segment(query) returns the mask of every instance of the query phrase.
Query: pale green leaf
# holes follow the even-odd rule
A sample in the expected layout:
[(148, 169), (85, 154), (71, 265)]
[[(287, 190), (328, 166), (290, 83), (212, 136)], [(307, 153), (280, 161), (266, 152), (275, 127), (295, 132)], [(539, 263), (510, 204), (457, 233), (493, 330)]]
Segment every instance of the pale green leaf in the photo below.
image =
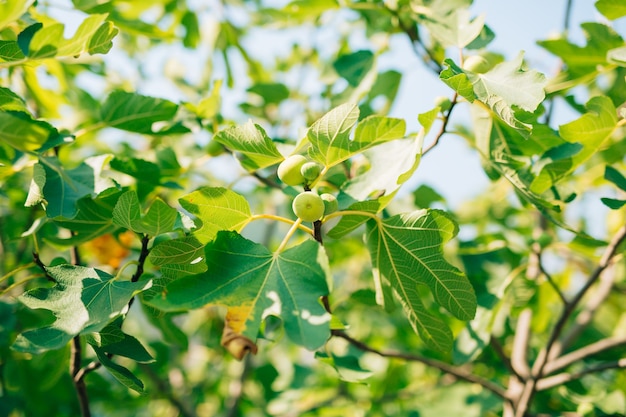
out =
[[(207, 266), (204, 257), (204, 245), (192, 237), (186, 237), (182, 238), (170, 240), (161, 242), (153, 247), (148, 258), (153, 265), (161, 268), (161, 273), (165, 276), (173, 278), (177, 278), (185, 275), (198, 274), (207, 270)], [(158, 282), (154, 285), (157, 286)]]
[(114, 318), (126, 310), (129, 300), (137, 293), (149, 287), (151, 282), (118, 281), (111, 275), (101, 270), (64, 264), (58, 266), (46, 268), (46, 273), (56, 282), (53, 287), (36, 288), (25, 293), (18, 298), (23, 304), (32, 309), (44, 309), (52, 311), (56, 319), (52, 324), (20, 333), (12, 348), (23, 352), (36, 353), (47, 350), (61, 348), (77, 335), (100, 331)]
[(0, 30), (4, 29), (7, 25), (15, 21), (21, 17), (27, 10), (34, 1), (35, 0), (10, 0), (6, 1), (0, 1)]
[(402, 119), (378, 116), (369, 116), (359, 122), (356, 128), (354, 136), (354, 140), (350, 142), (349, 147), (352, 155), (379, 144), (401, 138), (405, 135), (406, 125), (405, 121)]
[(419, 134), (415, 138), (401, 139), (381, 144), (374, 148), (364, 152), (371, 164), (371, 168), (362, 174), (355, 177), (342, 186), (342, 191), (357, 201), (362, 201), (377, 197), (382, 209), (389, 203), (402, 184), (408, 180), (419, 164), (421, 157), (421, 150), (423, 142), (423, 135)]
[(335, 165), (347, 159), (352, 153), (350, 149), (350, 130), (358, 120), (359, 112), (358, 105), (351, 103), (346, 103), (331, 110), (314, 123), (307, 132), (307, 136), (312, 146), (309, 151), (310, 157), (328, 167)]
[(0, 111), (12, 111), (19, 112), (28, 113), (24, 100), (8, 88), (0, 87)]
[(251, 215), (249, 204), (244, 197), (228, 189), (217, 187), (203, 187), (184, 197), (179, 200), (182, 207), (190, 213), (195, 215), (200, 224), (193, 234), (201, 243), (206, 243), (214, 239), (218, 231), (223, 230), (230, 230), (239, 231), (248, 222)]
[(595, 4), (596, 9), (606, 17), (611, 20), (614, 20), (626, 16), (626, 4), (618, 0), (598, 0)]
[(520, 121), (515, 115), (514, 106), (530, 112), (535, 111), (545, 97), (544, 88), (547, 82), (545, 76), (537, 71), (524, 68), (523, 61), (523, 53), (520, 53), (513, 61), (505, 62), (499, 64), (485, 74), (467, 73), (468, 78), (472, 84), (477, 99), (488, 105), (494, 113), (509, 125), (515, 128), (530, 131), (531, 126)]
[(240, 126), (233, 126), (219, 132), (213, 139), (232, 150), (241, 154), (240, 161), (243, 167), (249, 171), (253, 171), (273, 165), (283, 160), (283, 157), (276, 147), (272, 139), (268, 137), (262, 127), (249, 121), (245, 124)]
[(454, 10), (444, 15), (432, 15), (428, 18), (423, 20), (431, 35), (444, 47), (451, 47), (464, 48), (480, 35), (484, 27), (484, 16), (479, 16), (471, 20), (470, 10), (463, 8)]
[(621, 47), (612, 49), (607, 52), (607, 62), (619, 65), (626, 68), (626, 45)]
[(576, 120), (560, 126), (559, 131), (561, 137), (569, 143), (583, 145), (581, 149), (570, 157), (562, 158), (551, 162), (545, 165), (539, 174), (533, 181), (530, 188), (534, 193), (542, 193), (571, 173), (579, 166), (586, 161), (601, 148), (605, 141), (609, 139), (617, 126), (616, 110), (610, 98), (603, 96), (598, 96), (590, 99), (586, 105), (588, 112)]
[(0, 63), (5, 62), (19, 61), (25, 59), (24, 54), (19, 45), (17, 41), (12, 41), (0, 40)]
[(315, 241), (308, 241), (279, 253), (272, 253), (263, 246), (245, 239), (235, 232), (218, 232), (217, 238), (206, 246), (205, 252), (208, 268), (205, 273), (181, 278), (169, 284), (161, 296), (154, 298), (148, 302), (161, 310), (172, 311), (199, 308), (209, 304), (227, 306), (229, 311), (231, 330), (255, 341), (262, 322), (269, 315), (282, 318), (287, 336), (296, 343), (312, 350), (321, 347), (330, 335), (329, 327), (330, 317), (320, 302), (320, 297), (329, 294), (323, 265), (327, 262), (322, 248)]
[(177, 210), (167, 205), (164, 201), (159, 198), (156, 198), (149, 208), (146, 214), (140, 221), (133, 224), (133, 225), (140, 233), (144, 233), (150, 236), (156, 236), (173, 231), (178, 217), (178, 213)]
[(474, 317), (477, 303), (474, 289), (465, 275), (443, 258), (443, 245), (458, 233), (457, 225), (443, 212), (436, 210), (422, 210), (416, 212), (399, 215), (383, 220), (368, 220), (366, 239), (374, 267), (379, 271), (384, 281), (391, 286), (402, 304), (413, 327), (429, 346), (442, 350), (449, 350), (452, 345), (451, 333), (442, 320), (429, 313), (421, 299), (418, 287), (423, 285), (429, 288), (436, 303), (443, 307), (460, 320), (469, 320)]

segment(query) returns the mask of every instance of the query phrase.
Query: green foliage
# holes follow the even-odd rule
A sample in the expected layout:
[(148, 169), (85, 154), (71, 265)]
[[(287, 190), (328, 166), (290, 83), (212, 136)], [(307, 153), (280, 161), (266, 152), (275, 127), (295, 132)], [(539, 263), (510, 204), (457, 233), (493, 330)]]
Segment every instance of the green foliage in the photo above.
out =
[[(180, 1), (0, 1), (0, 415), (303, 416), (491, 416), (560, 415), (571, 412), (588, 417), (626, 414), (624, 363), (626, 194), (626, 44), (618, 22), (626, 13), (620, 2), (599, 0), (594, 5), (605, 21), (568, 21), (577, 14), (563, 9), (567, 22), (561, 35), (536, 40), (523, 33), (527, 52), (492, 48), (499, 17), (473, 6), (471, 0), (334, 1), (298, 0), (280, 5), (260, 0), (217, 5)], [(484, 188), (471, 184), (482, 175)], [(539, 44), (541, 63), (531, 48)]]

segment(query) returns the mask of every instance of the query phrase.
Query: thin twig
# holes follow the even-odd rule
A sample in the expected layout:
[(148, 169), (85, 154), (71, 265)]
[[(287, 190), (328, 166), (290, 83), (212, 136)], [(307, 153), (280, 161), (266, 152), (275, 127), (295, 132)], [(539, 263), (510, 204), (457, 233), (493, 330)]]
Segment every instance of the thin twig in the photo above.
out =
[(405, 353), (389, 351), (382, 351), (374, 348), (361, 341), (357, 340), (340, 330), (333, 330), (331, 335), (344, 339), (357, 348), (363, 351), (374, 353), (383, 357), (400, 359), (422, 363), (454, 376), (462, 380), (480, 385), (503, 399), (508, 400), (506, 392), (502, 387), (488, 380), (455, 366), (433, 359), (417, 355)]
[(517, 377), (520, 381), (522, 378), (513, 367), (510, 359), (504, 351), (502, 344), (496, 338), (492, 336), (490, 339), (489, 344), (493, 350), (510, 373)]
[(545, 270), (540, 254), (538, 254), (538, 266), (540, 271), (545, 277), (547, 281), (553, 289), (557, 294), (564, 305), (568, 305), (568, 302), (564, 295), (554, 280), (550, 273)]
[(590, 344), (558, 358), (547, 363), (544, 369), (544, 374), (548, 375), (566, 367), (576, 362), (584, 360), (592, 356), (614, 348), (626, 346), (626, 336), (606, 338), (594, 343)]
[(442, 123), (441, 127), (437, 135), (432, 143), (428, 147), (424, 149), (422, 153), (422, 157), (425, 155), (435, 147), (437, 146), (440, 140), (447, 131), (447, 127), (449, 122), (452, 111), (457, 103), (458, 93), (455, 93), (451, 102), (450, 108), (443, 114)]
[(615, 361), (602, 363), (589, 367), (577, 372), (571, 373), (562, 373), (546, 378), (544, 378), (537, 382), (536, 390), (540, 391), (552, 388), (581, 378), (587, 375), (613, 369), (622, 369), (626, 368), (626, 358)]

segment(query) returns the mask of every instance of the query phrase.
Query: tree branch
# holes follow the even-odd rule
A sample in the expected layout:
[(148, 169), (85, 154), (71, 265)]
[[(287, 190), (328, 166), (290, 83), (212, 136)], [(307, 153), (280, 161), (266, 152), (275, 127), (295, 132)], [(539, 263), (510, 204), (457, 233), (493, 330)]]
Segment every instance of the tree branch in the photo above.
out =
[(529, 343), (530, 331), (532, 316), (532, 311), (529, 309), (524, 309), (519, 315), (515, 333), (511, 356), (511, 365), (515, 372), (520, 378), (521, 382), (527, 380), (530, 375), (530, 370), (527, 358), (527, 354)]
[(434, 140), (427, 148), (422, 151), (422, 157), (425, 155), (435, 147), (437, 146), (440, 140), (447, 131), (446, 131), (450, 118), (452, 111), (457, 103), (458, 93), (455, 93), (451, 102), (450, 108), (447, 111), (443, 113), (442, 124), (440, 129), (437, 135)]
[(622, 369), (626, 368), (626, 358), (615, 361), (602, 363), (589, 367), (577, 372), (571, 373), (563, 373), (539, 380), (536, 386), (536, 390), (539, 391), (546, 390), (581, 378), (587, 375), (613, 369)]
[(80, 411), (82, 417), (90, 417), (91, 415), (88, 396), (86, 386), (84, 379), (78, 376), (81, 370), (82, 350), (80, 336), (75, 336), (72, 340), (71, 349), (70, 366), (70, 370), (79, 402)]
[(626, 336), (622, 336), (620, 337), (606, 338), (597, 342), (588, 345), (556, 359), (548, 362), (544, 368), (544, 374), (550, 374), (566, 367), (578, 361), (584, 360), (592, 356), (617, 347), (621, 347), (626, 345)]
[(619, 246), (626, 238), (626, 224), (614, 235), (607, 247), (596, 268), (591, 274), (582, 289), (575, 295), (573, 299), (566, 304), (551, 333), (545, 348), (539, 354), (534, 364), (531, 374), (531, 378), (525, 385), (519, 400), (516, 406), (515, 417), (525, 417), (537, 389), (537, 384), (543, 375), (545, 367), (551, 355), (551, 351), (559, 338), (567, 322), (582, 299), (593, 285), (596, 283), (604, 271), (610, 266)]
[(490, 391), (503, 399), (508, 400), (506, 392), (502, 387), (490, 381), (458, 367), (433, 359), (417, 355), (398, 352), (378, 350), (360, 341), (353, 338), (341, 330), (333, 330), (332, 335), (343, 339), (362, 351), (373, 353), (383, 357), (401, 359), (409, 361), (419, 362), (437, 369), (465, 381), (477, 384)]

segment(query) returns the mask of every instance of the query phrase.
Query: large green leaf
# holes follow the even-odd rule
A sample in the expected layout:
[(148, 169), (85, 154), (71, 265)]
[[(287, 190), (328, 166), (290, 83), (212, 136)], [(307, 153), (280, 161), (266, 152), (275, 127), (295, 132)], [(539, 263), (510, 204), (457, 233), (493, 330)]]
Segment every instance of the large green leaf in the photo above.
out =
[(153, 298), (149, 303), (160, 309), (171, 311), (199, 308), (208, 304), (228, 306), (232, 330), (255, 341), (263, 319), (270, 315), (280, 317), (283, 321), (286, 333), (291, 340), (309, 349), (318, 349), (328, 339), (330, 317), (320, 302), (320, 297), (329, 294), (324, 266), (327, 262), (324, 251), (315, 241), (308, 241), (279, 253), (272, 253), (265, 247), (244, 238), (235, 232), (218, 232), (217, 238), (206, 246), (205, 251), (208, 269), (205, 273), (184, 277), (169, 284), (161, 296)]
[[(185, 275), (198, 274), (204, 272), (207, 268), (204, 256), (204, 245), (193, 237), (183, 237), (185, 238), (174, 239), (161, 242), (153, 247), (148, 258), (154, 266), (160, 267), (162, 274), (169, 278), (177, 278)], [(156, 287), (160, 281), (156, 281), (155, 286)]]
[(600, 150), (605, 141), (609, 139), (617, 126), (616, 110), (610, 98), (603, 96), (598, 96), (590, 99), (586, 105), (588, 112), (576, 120), (560, 126), (559, 130), (560, 136), (570, 144), (578, 145), (578, 152), (552, 161), (544, 156), (545, 164), (539, 174), (533, 181), (530, 188), (534, 193), (543, 193), (559, 181), (571, 173), (594, 154)]
[(46, 269), (47, 274), (54, 280), (55, 286), (48, 288), (37, 288), (29, 291), (17, 298), (30, 309), (43, 309), (50, 310), (56, 318), (52, 324), (26, 331), (19, 335), (12, 348), (23, 352), (36, 353), (47, 350), (61, 348), (77, 335), (100, 331), (115, 317), (124, 312), (130, 299), (137, 293), (149, 287), (152, 283), (123, 281), (117, 280), (112, 275), (97, 269), (64, 264)]
[(194, 232), (194, 236), (202, 243), (206, 243), (214, 239), (218, 231), (223, 230), (230, 230), (239, 231), (248, 221), (251, 215), (250, 208), (246, 199), (242, 196), (228, 189), (217, 187), (203, 187), (180, 199), (181, 206), (190, 213), (196, 216), (200, 223), (199, 227)]
[(241, 154), (240, 161), (243, 167), (251, 172), (278, 163), (284, 159), (272, 140), (267, 135), (261, 126), (255, 124), (250, 121), (241, 126), (233, 126), (218, 133), (214, 139), (232, 150)]
[(452, 335), (446, 324), (424, 306), (419, 290), (419, 286), (428, 286), (436, 303), (442, 306), (460, 320), (469, 320), (473, 318), (476, 310), (477, 302), (473, 287), (465, 275), (445, 260), (442, 251), (442, 246), (459, 232), (456, 225), (443, 211), (433, 210), (422, 210), (411, 213), (399, 215), (383, 220), (368, 220), (366, 239), (373, 265), (381, 275), (385, 284), (382, 289), (391, 287), (401, 302), (408, 316), (410, 323), (428, 345), (439, 350), (449, 350), (452, 346)]
[(4, 28), (9, 24), (18, 19), (23, 15), (34, 1), (35, 0), (11, 0), (0, 2), (0, 30)]
[[(376, 200), (370, 200), (368, 201), (356, 202), (350, 205), (346, 210), (354, 212), (341, 217), (340, 221), (328, 232), (328, 236), (334, 239), (339, 239), (353, 231), (370, 219), (372, 215), (378, 213), (381, 207), (380, 203)], [(368, 212), (371, 215), (367, 215)]]
[(102, 122), (108, 126), (133, 132), (148, 134), (154, 134), (161, 133), (153, 130), (153, 124), (159, 122), (172, 122), (179, 106), (168, 100), (118, 90), (110, 94), (102, 106), (100, 113)]

